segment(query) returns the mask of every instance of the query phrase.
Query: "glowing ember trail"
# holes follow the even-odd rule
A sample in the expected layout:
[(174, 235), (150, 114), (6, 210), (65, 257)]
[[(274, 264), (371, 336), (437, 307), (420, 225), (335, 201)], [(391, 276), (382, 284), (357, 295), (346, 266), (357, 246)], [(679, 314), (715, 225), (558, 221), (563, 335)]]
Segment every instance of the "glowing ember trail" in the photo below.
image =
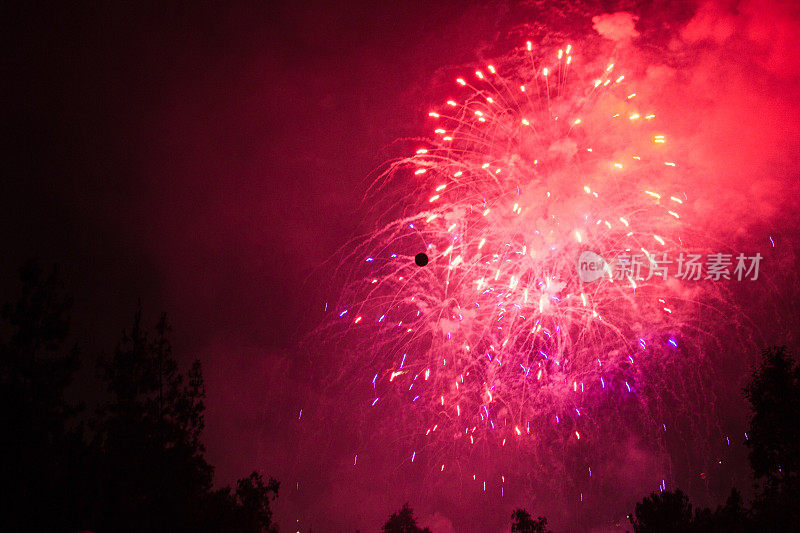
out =
[[(689, 203), (680, 163), (669, 156), (669, 137), (620, 65), (612, 59), (584, 59), (572, 45), (539, 51), (530, 41), (506, 57), (455, 80), (451, 98), (428, 112), (433, 138), (420, 144), (410, 156), (393, 161), (372, 186), (370, 202), (387, 212), (388, 220), (345, 259), (349, 282), (323, 331), (343, 354), (345, 380), (357, 380), (356, 390), (370, 390), (363, 404), (407, 446), (406, 462), (423, 460), (438, 472), (450, 473), (453, 462), (477, 484), (487, 481), (469, 469), (491, 457), (499, 476), (498, 450), (515, 459), (524, 475), (541, 479), (563, 471), (576, 481), (564, 482), (582, 502), (596, 472), (622, 452), (616, 445), (632, 436), (659, 457), (666, 456), (663, 435), (685, 417), (679, 401), (666, 405), (663, 397), (678, 398), (676, 381), (691, 381), (700, 368), (700, 345), (705, 337), (694, 318), (701, 300), (715, 300), (699, 282), (691, 299), (681, 294), (677, 284), (663, 278), (666, 259), (678, 257), (691, 234), (684, 226)], [(582, 283), (576, 271), (579, 255), (589, 249), (608, 260), (596, 282)], [(638, 254), (645, 261), (624, 271), (611, 270), (610, 260)], [(423, 251), (431, 260), (426, 267), (417, 267), (413, 257)]]

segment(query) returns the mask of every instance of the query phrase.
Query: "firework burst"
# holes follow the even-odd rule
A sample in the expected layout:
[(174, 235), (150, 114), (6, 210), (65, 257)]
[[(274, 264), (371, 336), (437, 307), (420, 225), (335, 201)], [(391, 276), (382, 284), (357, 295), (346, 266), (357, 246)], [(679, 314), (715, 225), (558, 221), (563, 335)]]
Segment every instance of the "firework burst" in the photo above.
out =
[[(632, 435), (663, 453), (663, 434), (684, 415), (675, 381), (697, 378), (704, 333), (696, 311), (715, 299), (701, 282), (690, 291), (664, 275), (669, 259), (679, 257), (692, 233), (685, 223), (686, 185), (680, 163), (669, 158), (669, 137), (615, 62), (583, 59), (570, 44), (554, 50), (535, 50), (530, 41), (501, 60), (455, 80), (454, 97), (428, 113), (434, 133), (410, 155), (391, 162), (371, 188), (370, 201), (390, 214), (381, 227), (352, 249), (346, 261), (348, 284), (323, 331), (347, 354), (344, 374), (358, 379), (371, 393), (364, 406), (396, 428), (409, 462), (423, 460), (440, 471), (467, 458), (509, 449), (522, 452), (530, 466), (555, 465), (567, 446), (574, 450), (582, 473), (602, 460), (616, 444)], [(582, 282), (576, 270), (582, 251), (604, 257), (596, 281)], [(425, 267), (416, 266), (414, 256), (423, 251), (431, 260)], [(628, 269), (612, 269), (611, 263), (633, 257)]]

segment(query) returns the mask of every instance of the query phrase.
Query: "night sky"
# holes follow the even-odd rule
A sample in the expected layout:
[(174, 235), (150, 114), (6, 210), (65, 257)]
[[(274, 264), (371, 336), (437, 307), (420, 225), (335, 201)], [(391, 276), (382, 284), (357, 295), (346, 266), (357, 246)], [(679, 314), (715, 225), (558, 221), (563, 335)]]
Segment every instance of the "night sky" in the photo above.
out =
[[(520, 44), (531, 18), (546, 13), (565, 35), (592, 31), (592, 15), (627, 10), (640, 16), (638, 29), (650, 42), (627, 55), (632, 64), (654, 63), (660, 46), (678, 58), (674, 76), (658, 66), (642, 70), (673, 129), (683, 134), (680, 148), (696, 173), (695, 196), (714, 199), (717, 214), (703, 222), (702, 232), (723, 229), (726, 241), (766, 250), (772, 235), (786, 251), (774, 261), (778, 290), (790, 286), (794, 255), (800, 157), (798, 8), (790, 2), (680, 2), (662, 8), (630, 2), (591, 2), (565, 10), (539, 2), (402, 2), (207, 4), (24, 5), (3, 7), (3, 184), (0, 206), (2, 254), (0, 295), (8, 300), (17, 288), (15, 271), (29, 258), (58, 264), (75, 301), (72, 333), (86, 360), (75, 394), (90, 397), (94, 358), (110, 351), (140, 302), (149, 323), (166, 311), (172, 321), (174, 352), (182, 362), (201, 359), (208, 391), (205, 442), (218, 484), (227, 484), (257, 468), (283, 483), (275, 508), (280, 527), (333, 531), (374, 530), (407, 500), (434, 532), (503, 530), (514, 504), (552, 515), (554, 527), (563, 526), (572, 503), (539, 508), (521, 491), (491, 501), (453, 481), (451, 488), (425, 494), (425, 475), (407, 475), (389, 456), (352, 467), (356, 441), (365, 439), (338, 408), (322, 418), (320, 406), (335, 402), (316, 386), (319, 374), (337, 368), (334, 353), (316, 353), (302, 341), (323, 318), (324, 302), (337, 297), (327, 273), (340, 248), (375, 224), (361, 203), (375, 169), (401, 149), (397, 140), (428, 135), (427, 110), (445, 94), (444, 82), (494, 50), (496, 42)], [(771, 318), (757, 317), (759, 335), (768, 340), (787, 337)], [(634, 479), (643, 493), (656, 487), (650, 480)], [(324, 419), (325, 431), (303, 428)], [(628, 510), (633, 500), (612, 504)], [(610, 528), (587, 521), (582, 527)]]

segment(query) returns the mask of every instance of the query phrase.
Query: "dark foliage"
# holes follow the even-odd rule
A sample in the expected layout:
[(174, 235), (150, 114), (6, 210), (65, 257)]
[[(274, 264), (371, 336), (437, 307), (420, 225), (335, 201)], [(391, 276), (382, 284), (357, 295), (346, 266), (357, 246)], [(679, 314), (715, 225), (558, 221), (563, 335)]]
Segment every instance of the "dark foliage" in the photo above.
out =
[(399, 511), (392, 514), (387, 522), (382, 526), (382, 531), (388, 533), (431, 533), (429, 528), (420, 528), (417, 524), (413, 511), (406, 502)]
[(83, 530), (125, 532), (193, 531), (252, 532), (275, 531), (270, 503), (277, 496), (279, 483), (255, 473), (238, 481), (236, 488), (213, 489), (213, 467), (207, 462), (201, 436), (204, 425), (204, 385), (199, 361), (195, 361), (185, 375), (180, 372), (168, 339), (170, 329), (165, 316), (160, 317), (152, 337), (143, 329), (140, 309), (136, 314), (130, 331), (126, 331), (111, 357), (100, 364), (108, 398), (88, 422), (80, 419), (80, 409), (65, 402), (64, 393), (78, 367), (77, 349), (63, 350), (69, 327), (70, 299), (65, 296), (55, 272), (47, 276), (33, 263), (21, 270), (22, 296), (17, 303), (4, 306), (0, 345), (0, 411), (4, 429), (1, 439), (0, 467), (6, 476), (8, 495), (2, 499), (4, 531), (74, 531)]
[[(209, 498), (206, 514), (209, 524), (213, 524), (225, 531), (262, 532), (273, 533), (278, 531), (277, 525), (272, 523), (272, 511), (269, 504), (271, 500), (277, 497), (279, 482), (271, 477), (266, 483), (260, 474), (253, 472), (249, 477), (238, 480), (236, 490), (232, 493), (231, 488), (225, 488), (212, 493)], [(214, 529), (206, 527), (206, 530)]]
[(680, 489), (674, 492), (668, 491), (652, 494), (636, 505), (635, 514), (631, 519), (635, 533), (650, 533), (687, 532), (693, 530), (693, 522), (692, 507), (687, 496)]
[(547, 519), (544, 517), (539, 517), (535, 520), (531, 517), (530, 513), (523, 509), (516, 509), (512, 514), (512, 524), (511, 529), (512, 533), (550, 533), (550, 531), (547, 527)]
[(199, 363), (195, 362), (186, 381), (178, 371), (166, 338), (168, 327), (164, 316), (158, 321), (155, 339), (150, 340), (142, 329), (141, 311), (137, 311), (131, 331), (125, 332), (111, 359), (102, 363), (110, 399), (98, 414), (96, 435), (93, 444), (100, 459), (95, 477), (97, 484), (93, 500), (98, 504), (95, 529), (121, 531), (157, 531), (165, 528), (195, 529), (202, 526), (202, 517), (195, 510), (201, 509), (204, 496), (211, 490), (213, 469), (205, 460), (199, 438), (203, 425), (203, 403), (204, 393)]
[(708, 532), (786, 531), (800, 531), (800, 415), (800, 366), (785, 347), (771, 347), (762, 352), (762, 359), (744, 390), (745, 396), (750, 403), (752, 411), (746, 444), (750, 450), (749, 459), (757, 483), (755, 499), (748, 510), (737, 490), (733, 489), (725, 504), (715, 510), (699, 509), (693, 514), (688, 498), (680, 490), (652, 495), (636, 505), (635, 515), (631, 517), (635, 533), (677, 531)]
[(745, 389), (745, 395), (751, 405), (753, 414), (748, 429), (749, 438), (746, 443), (750, 450), (749, 458), (758, 486), (758, 492), (752, 507), (758, 524), (762, 529), (778, 531), (797, 530), (800, 526), (800, 366), (785, 347), (774, 347), (763, 351), (761, 364), (753, 374), (752, 380)]
[(719, 533), (743, 533), (753, 531), (754, 526), (749, 511), (745, 506), (740, 493), (734, 488), (731, 492), (724, 505), (720, 506), (713, 512), (706, 508), (697, 510), (694, 521), (694, 531), (700, 532)]
[(667, 491), (652, 494), (636, 505), (635, 514), (630, 517), (635, 533), (667, 533), (672, 532), (681, 533), (685, 532), (698, 533), (704, 532), (713, 533), (729, 532), (733, 533), (751, 531), (752, 525), (739, 493), (736, 489), (733, 489), (725, 504), (712, 511), (707, 508), (698, 509), (693, 513), (688, 497), (679, 489), (674, 491)]
[(66, 296), (55, 270), (47, 275), (37, 264), (31, 263), (20, 269), (22, 292), (17, 303), (3, 305), (0, 345), (0, 424), (0, 467), (7, 490), (2, 500), (4, 529), (15, 531), (36, 530), (58, 530), (75, 522), (79, 504), (73, 497), (71, 485), (76, 461), (84, 452), (80, 427), (66, 423), (80, 408), (66, 403), (63, 396), (78, 366), (76, 348), (63, 349), (69, 328), (70, 298)]

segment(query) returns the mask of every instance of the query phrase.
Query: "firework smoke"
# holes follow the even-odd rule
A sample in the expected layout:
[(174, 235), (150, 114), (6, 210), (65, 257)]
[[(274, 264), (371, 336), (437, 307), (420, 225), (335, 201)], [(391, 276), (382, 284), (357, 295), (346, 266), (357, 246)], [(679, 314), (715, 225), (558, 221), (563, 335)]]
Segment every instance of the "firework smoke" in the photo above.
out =
[[(428, 113), (435, 133), (411, 155), (392, 162), (373, 185), (369, 199), (391, 218), (348, 256), (343, 265), (362, 265), (348, 270), (350, 282), (325, 331), (347, 355), (344, 374), (372, 390), (364, 405), (385, 420), (405, 449), (405, 463), (423, 462), (439, 473), (454, 467), (486, 486), (469, 461), (486, 466), (485, 456), (515, 457), (517, 474), (539, 485), (546, 478), (580, 498), (595, 485), (592, 475), (620, 457), (620, 443), (631, 441), (661, 457), (662, 471), (669, 478), (665, 435), (669, 428), (695, 426), (698, 414), (687, 416), (688, 407), (711, 401), (704, 388), (702, 346), (715, 340), (698, 319), (698, 310), (713, 311), (723, 305), (718, 293), (701, 280), (691, 288), (668, 278), (669, 259), (706, 245), (688, 227), (686, 176), (670, 154), (670, 137), (615, 59), (582, 57), (570, 43), (556, 49), (538, 49), (529, 41), (509, 55), (455, 80), (458, 95)], [(580, 254), (593, 251), (607, 259), (595, 283), (582, 283), (575, 272)], [(612, 271), (609, 260), (634, 256), (645, 259), (631, 271)], [(503, 492), (507, 465), (492, 472)], [(430, 264), (419, 268), (413, 259), (420, 251), (430, 256)]]
[[(764, 325), (774, 318), (747, 318), (752, 309), (773, 309), (781, 281), (774, 277), (793, 255), (787, 244), (793, 225), (775, 228), (782, 212), (796, 208), (790, 180), (793, 123), (783, 119), (795, 106), (783, 93), (793, 76), (792, 45), (779, 33), (774, 41), (753, 27), (779, 16), (780, 8), (742, 16), (706, 4), (690, 21), (688, 16), (667, 31), (656, 20), (619, 13), (589, 17), (604, 41), (556, 32), (503, 53), (487, 52), (486, 59), (451, 76), (445, 98), (424, 110), (431, 137), (396, 144), (410, 147), (405, 157), (390, 161), (371, 186), (362, 213), (377, 222), (375, 231), (347, 245), (331, 280), (346, 287), (324, 305), (329, 318), (313, 339), (315, 350), (337, 354), (340, 368), (326, 374), (329, 395), (346, 414), (352, 452), (347, 468), (357, 477), (384, 467), (429, 489), (439, 483), (457, 490), (534, 499), (536, 508), (574, 513), (580, 507), (597, 522), (609, 519), (647, 491), (680, 486), (716, 505), (715, 495), (726, 493), (744, 456), (734, 450), (744, 441), (740, 388)], [(676, 280), (674, 262), (667, 281), (657, 274), (663, 257), (676, 261), (682, 254), (771, 253), (766, 280), (748, 285), (706, 280)], [(627, 255), (640, 254), (642, 279), (606, 271), (594, 283), (581, 282), (575, 270), (579, 256), (589, 250), (614, 263)], [(422, 268), (413, 258), (423, 251), (431, 261)]]

